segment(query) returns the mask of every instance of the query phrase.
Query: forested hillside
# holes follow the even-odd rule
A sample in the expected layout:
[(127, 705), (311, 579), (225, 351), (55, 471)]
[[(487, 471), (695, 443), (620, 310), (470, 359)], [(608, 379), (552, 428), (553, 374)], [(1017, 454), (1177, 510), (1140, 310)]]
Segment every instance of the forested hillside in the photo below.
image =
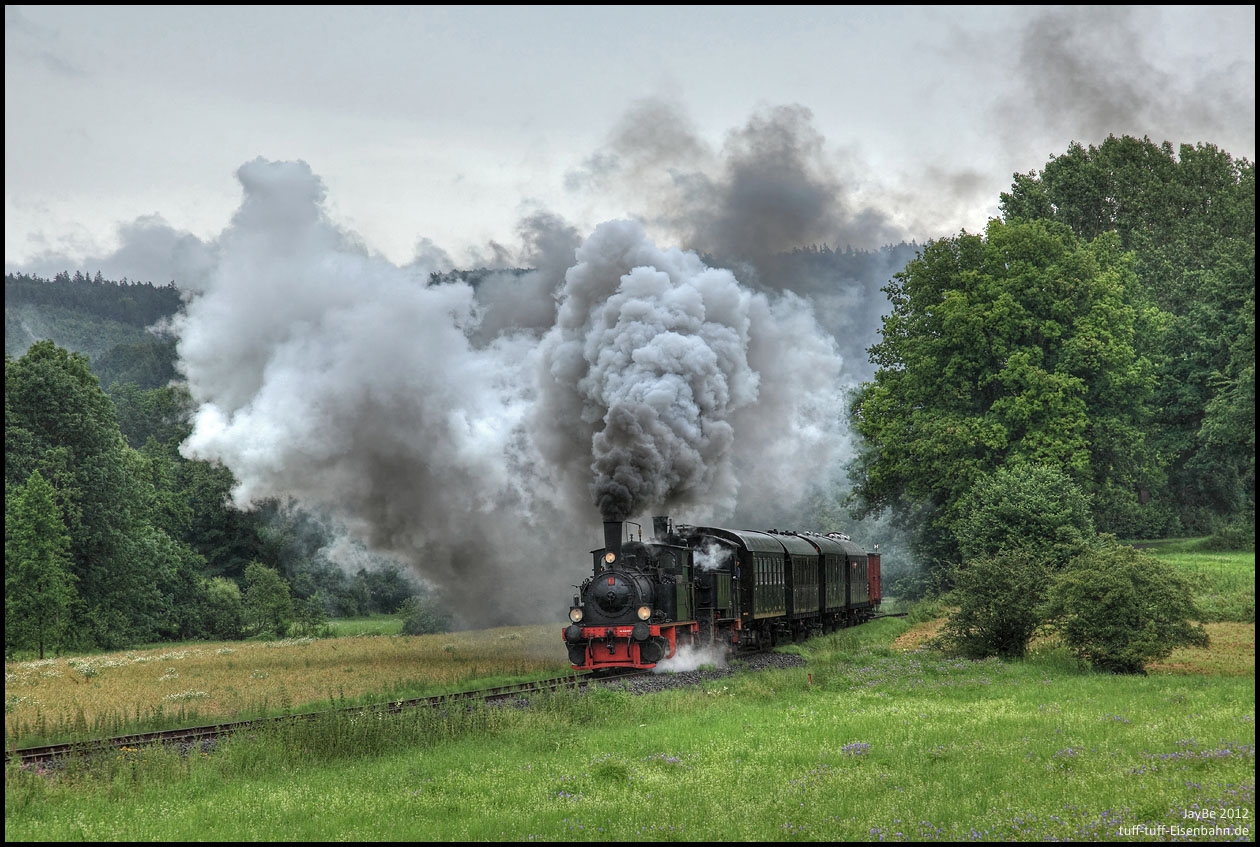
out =
[(50, 339), (67, 349), (98, 357), (123, 344), (144, 346), (159, 343), (152, 329), (175, 314), (181, 305), (181, 294), (172, 282), (160, 287), (149, 283), (104, 280), (98, 271), (91, 279), (77, 270), (73, 275), (63, 271), (51, 281), (24, 274), (5, 274), (6, 354), (20, 356), (37, 340)]

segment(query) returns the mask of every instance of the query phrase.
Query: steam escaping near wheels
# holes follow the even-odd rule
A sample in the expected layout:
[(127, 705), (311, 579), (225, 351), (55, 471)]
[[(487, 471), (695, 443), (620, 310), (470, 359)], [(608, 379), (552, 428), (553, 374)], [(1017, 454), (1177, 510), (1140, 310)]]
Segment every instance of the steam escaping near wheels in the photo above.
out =
[(706, 667), (721, 668), (727, 667), (728, 661), (728, 650), (718, 645), (699, 646), (699, 647), (686, 646), (680, 647), (675, 656), (658, 662), (652, 672), (659, 673), (679, 673), (699, 670)]

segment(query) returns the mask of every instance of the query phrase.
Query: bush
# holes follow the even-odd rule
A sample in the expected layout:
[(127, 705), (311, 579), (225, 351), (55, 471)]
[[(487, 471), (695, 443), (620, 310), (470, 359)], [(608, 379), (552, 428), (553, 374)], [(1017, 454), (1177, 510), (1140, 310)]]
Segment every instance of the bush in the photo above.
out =
[(409, 635), (435, 634), (449, 631), (453, 618), (434, 598), (427, 596), (413, 596), (404, 601), (397, 612), (403, 621), (402, 634)]
[(1000, 657), (1016, 659), (1024, 657), (1028, 645), (1042, 621), (1040, 608), (1054, 573), (1091, 545), (1095, 537), (1088, 499), (1064, 472), (1046, 465), (1017, 465), (1000, 467), (994, 473), (978, 481), (961, 505), (961, 516), (953, 528), (965, 561), (953, 571), (951, 602), (957, 607), (933, 645), (970, 658)]
[(295, 603), (295, 618), (292, 629), (296, 636), (329, 637), (333, 634), (329, 623), (329, 618), (324, 603), (319, 595), (315, 595)]
[(210, 638), (224, 640), (232, 640), (241, 638), (243, 633), (243, 603), (240, 588), (233, 580), (223, 577), (213, 577), (202, 583), (203, 632)]
[(1044, 465), (1001, 466), (992, 474), (979, 480), (960, 505), (961, 517), (953, 527), (964, 560), (986, 555), (993, 555), (1006, 548), (1021, 547), (1039, 551), (1038, 556), (1057, 565), (1065, 564), (1095, 538), (1089, 500), (1063, 471)]
[(1254, 517), (1234, 521), (1219, 527), (1202, 543), (1202, 549), (1214, 552), (1255, 551), (1255, 532)]
[(1012, 659), (1024, 658), (1028, 645), (1041, 623), (1041, 606), (1053, 572), (1047, 551), (1014, 547), (1007, 547), (992, 555), (981, 555), (966, 562), (955, 573), (955, 588), (952, 598), (958, 610), (950, 616), (933, 645), (952, 653), (975, 659), (996, 656)]
[(294, 609), (289, 587), (277, 571), (255, 561), (247, 566), (245, 574), (246, 588), (243, 595), (242, 611), (246, 629), (254, 636), (285, 638), (293, 620)]
[(1167, 657), (1175, 648), (1183, 646), (1208, 646), (1208, 637), (1201, 624), (1190, 622), (1202, 617), (1194, 602), (1191, 585), (1173, 566), (1109, 537), (1098, 549), (1077, 557), (1050, 587), (1044, 611), (1047, 621), (1077, 658), (1104, 672), (1144, 674), (1147, 662)]

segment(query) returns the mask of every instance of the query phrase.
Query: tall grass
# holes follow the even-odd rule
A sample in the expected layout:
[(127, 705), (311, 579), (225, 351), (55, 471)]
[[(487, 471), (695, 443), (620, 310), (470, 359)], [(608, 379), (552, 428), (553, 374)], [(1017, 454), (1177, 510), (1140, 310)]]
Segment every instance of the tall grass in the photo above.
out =
[(1196, 602), (1202, 612), (1204, 621), (1255, 623), (1255, 553), (1227, 553), (1192, 550), (1171, 550), (1155, 548), (1152, 552), (1160, 558), (1171, 563), (1189, 578), (1194, 589)]
[(265, 642), (206, 643), (184, 647), (133, 651), (107, 655), (5, 663), (5, 746), (18, 747), (251, 718), (338, 705), (362, 705), (450, 692), (470, 687), (555, 676), (569, 671), (557, 625), (507, 628), (423, 636), (352, 637), (329, 639), (304, 638)]

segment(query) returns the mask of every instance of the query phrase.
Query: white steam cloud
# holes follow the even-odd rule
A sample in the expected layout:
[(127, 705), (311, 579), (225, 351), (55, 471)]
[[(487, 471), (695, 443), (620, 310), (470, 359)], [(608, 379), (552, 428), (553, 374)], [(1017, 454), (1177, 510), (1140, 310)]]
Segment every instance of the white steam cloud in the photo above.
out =
[[(604, 223), (583, 243), (558, 222), (536, 218), (526, 240), (535, 248), (534, 272), (518, 276), (492, 275), (477, 285), (450, 275), (430, 281), (437, 267), (420, 258), (402, 269), (372, 254), (324, 213), (325, 187), (305, 163), (258, 160), (238, 169), (245, 200), (214, 249), (216, 260), (177, 321), (180, 364), (198, 408), (185, 456), (226, 463), (239, 481), (234, 497), (242, 508), (269, 497), (289, 497), (339, 518), (374, 550), (402, 556), (476, 625), (543, 621), (590, 565), (585, 554), (598, 521), (669, 510), (690, 518), (723, 519), (765, 503), (791, 509), (802, 500), (801, 479), (825, 480), (845, 449), (840, 355), (803, 298), (745, 289), (731, 271), (707, 267), (694, 253), (657, 247), (637, 223)], [(512, 307), (528, 291), (529, 309)]]
[(730, 517), (741, 504), (798, 503), (810, 468), (828, 468), (846, 447), (841, 378), (842, 361), (833, 338), (818, 325), (807, 302), (789, 293), (773, 296), (744, 289), (729, 270), (709, 268), (693, 253), (656, 247), (635, 222), (603, 223), (577, 251), (577, 263), (567, 273), (555, 326), (542, 340), (539, 402), (533, 416), (542, 454), (559, 472), (572, 497), (588, 488), (604, 520), (620, 520), (642, 513), (678, 513), (696, 521)]
[(684, 645), (679, 647), (674, 656), (657, 663), (653, 670), (655, 674), (689, 672), (708, 667), (717, 668), (724, 668), (728, 666), (726, 648), (722, 645), (695, 647)]
[(731, 561), (734, 555), (732, 550), (712, 541), (694, 553), (693, 557), (694, 565), (704, 571), (718, 570)]

